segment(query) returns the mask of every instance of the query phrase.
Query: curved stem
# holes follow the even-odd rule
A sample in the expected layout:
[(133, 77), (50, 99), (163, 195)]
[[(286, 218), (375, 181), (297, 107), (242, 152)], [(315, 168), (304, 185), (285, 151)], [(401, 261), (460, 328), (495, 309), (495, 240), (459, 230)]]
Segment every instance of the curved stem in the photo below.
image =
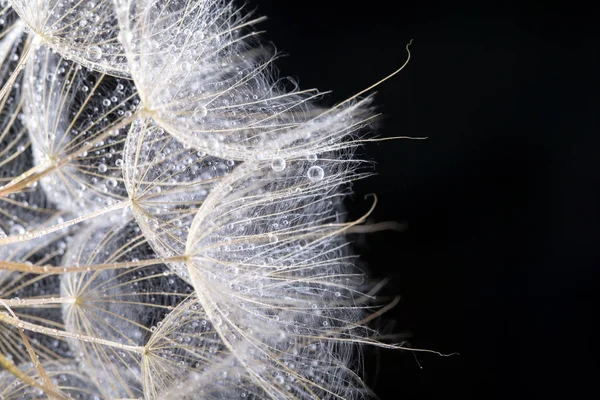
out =
[[(44, 393), (48, 394), (48, 392), (53, 393), (59, 393), (58, 389), (50, 380), (44, 367), (39, 361), (38, 357), (33, 348), (23, 329), (19, 327), (18, 331), (21, 338), (24, 346), (25, 346), (36, 371), (41, 379), (41, 387)], [(12, 316), (12, 317), (17, 318), (16, 314), (13, 311), (9, 305), (2, 301), (0, 301), (0, 304), (5, 307)]]
[(56, 329), (30, 323), (0, 312), (0, 321), (12, 326), (29, 331), (41, 333), (51, 337), (64, 338), (94, 343), (144, 355), (146, 351), (145, 347), (127, 345), (103, 339)]
[(72, 297), (49, 297), (45, 298), (19, 299), (2, 299), (1, 301), (11, 308), (29, 307), (42, 305), (57, 304), (72, 304), (76, 302), (76, 299)]
[(25, 172), (14, 179), (4, 186), (0, 188), (0, 197), (6, 197), (11, 194), (16, 193), (26, 188), (32, 184), (39, 181), (45, 176), (53, 172), (59, 168), (59, 164), (54, 164), (47, 166), (41, 165), (35, 166)]
[(23, 234), (8, 236), (0, 238), (0, 245), (4, 245), (24, 242), (42, 237), (47, 235), (75, 225), (88, 220), (107, 214), (114, 211), (128, 207), (132, 204), (130, 200), (125, 200), (115, 204), (87, 214), (72, 219), (66, 222), (35, 230), (29, 231)]
[(173, 262), (186, 262), (187, 256), (177, 256), (144, 260), (91, 265), (83, 266), (52, 266), (48, 265), (40, 266), (31, 265), (26, 263), (21, 263), (5, 261), (0, 261), (0, 270), (6, 271), (30, 273), (35, 274), (57, 275), (64, 274), (105, 270), (121, 269), (133, 267), (139, 267), (162, 264)]
[(0, 102), (7, 94), (12, 88), (19, 75), (21, 71), (24, 67), (33, 49), (39, 44), (37, 38), (37, 37), (28, 36), (26, 43), (18, 63), (14, 70), (9, 77), (7, 81), (0, 90)]

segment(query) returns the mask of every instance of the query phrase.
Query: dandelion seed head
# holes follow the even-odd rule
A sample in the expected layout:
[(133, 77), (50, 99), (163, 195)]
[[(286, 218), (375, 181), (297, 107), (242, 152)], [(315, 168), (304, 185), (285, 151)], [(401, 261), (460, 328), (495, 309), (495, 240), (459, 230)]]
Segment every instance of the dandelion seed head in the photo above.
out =
[(370, 174), (353, 152), (371, 128), (371, 97), (350, 99), (332, 108), (320, 108), (318, 90), (303, 90), (292, 80), (280, 79), (274, 66), (278, 53), (260, 42), (255, 27), (261, 19), (253, 19), (229, 0), (125, 0), (103, 1), (14, 0), (0, 4), (0, 308), (0, 398), (62, 398), (93, 399), (124, 398), (165, 399), (364, 398), (369, 394), (358, 374), (361, 344), (378, 344), (375, 331), (363, 325), (373, 298), (346, 234), (365, 218), (348, 222), (343, 203), (353, 181)]

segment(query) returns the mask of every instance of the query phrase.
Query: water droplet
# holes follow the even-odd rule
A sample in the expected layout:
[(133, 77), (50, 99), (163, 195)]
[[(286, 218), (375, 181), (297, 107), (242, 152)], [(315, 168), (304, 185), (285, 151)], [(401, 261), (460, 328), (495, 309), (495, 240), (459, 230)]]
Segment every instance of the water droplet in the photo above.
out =
[(312, 182), (316, 182), (321, 181), (324, 177), (324, 171), (321, 167), (317, 166), (313, 166), (308, 169), (307, 175), (310, 181)]
[(195, 121), (199, 121), (203, 119), (207, 114), (207, 108), (203, 105), (198, 105), (194, 110), (193, 117)]
[(10, 235), (22, 235), (26, 232), (25, 231), (24, 227), (18, 224), (14, 224), (16, 225), (11, 226), (9, 231)]
[(192, 69), (192, 65), (188, 62), (187, 61), (183, 61), (180, 65), (180, 67), (181, 71), (185, 73), (189, 73)]
[(272, 169), (277, 172), (283, 171), (286, 167), (286, 162), (285, 160), (281, 158), (277, 158), (277, 159), (272, 160), (271, 165)]
[(100, 47), (98, 46), (90, 46), (87, 51), (87, 55), (90, 60), (93, 61), (99, 61), (102, 57), (102, 51)]
[(317, 156), (318, 155), (310, 153), (312, 154), (308, 154), (306, 157), (307, 160), (312, 163), (316, 161), (317, 161)]

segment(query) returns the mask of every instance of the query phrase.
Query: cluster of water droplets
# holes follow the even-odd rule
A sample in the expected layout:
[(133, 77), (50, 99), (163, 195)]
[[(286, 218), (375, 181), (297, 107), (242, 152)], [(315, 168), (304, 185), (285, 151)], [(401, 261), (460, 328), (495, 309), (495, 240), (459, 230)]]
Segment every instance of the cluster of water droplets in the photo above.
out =
[(117, 19), (112, 1), (102, 0), (76, 1), (60, 0), (10, 0), (12, 7), (22, 20), (27, 23), (28, 29), (42, 41), (50, 45), (67, 59), (71, 59), (89, 68), (119, 76), (129, 76), (127, 62), (122, 46), (117, 39), (118, 31)]
[(365, 177), (352, 153), (370, 119), (369, 100), (346, 102), (327, 110), (313, 104), (320, 94), (274, 78), (272, 63), (277, 56), (259, 45), (251, 28), (254, 22), (228, 0), (110, 0), (0, 0), (0, 366), (0, 399), (32, 399), (44, 396), (62, 399), (207, 399), (360, 398), (368, 394), (357, 374), (359, 344), (375, 343), (374, 333), (360, 323), (370, 299), (344, 233), (356, 223), (346, 221), (342, 202), (353, 180)]

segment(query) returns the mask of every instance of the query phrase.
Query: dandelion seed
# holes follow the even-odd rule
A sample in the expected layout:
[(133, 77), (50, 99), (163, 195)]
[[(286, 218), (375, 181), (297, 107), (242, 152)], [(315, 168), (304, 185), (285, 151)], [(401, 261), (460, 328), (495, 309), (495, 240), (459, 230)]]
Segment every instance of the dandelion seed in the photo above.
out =
[[(140, 227), (157, 253), (163, 257), (185, 254), (185, 240), (195, 212), (201, 206), (210, 190), (232, 168), (225, 161), (218, 158), (199, 154), (192, 149), (188, 149), (172, 137), (167, 135), (162, 135), (159, 127), (150, 121), (137, 120), (132, 126), (126, 141), (124, 152), (123, 165), (125, 184), (130, 198), (135, 199), (135, 204), (132, 211)], [(174, 265), (174, 272), (188, 280), (186, 267)], [(214, 165), (220, 166), (213, 170)]]
[[(142, 346), (148, 338), (139, 326), (150, 326), (153, 321), (160, 320), (167, 314), (167, 305), (175, 306), (189, 290), (181, 280), (177, 285), (164, 285), (160, 277), (166, 266), (154, 265), (120, 272), (114, 270), (64, 275), (61, 280), (61, 296), (78, 299), (76, 303), (64, 305), (63, 310), (65, 324), (69, 331), (106, 340), (123, 345)], [(134, 234), (135, 222), (131, 221), (111, 227), (105, 226), (92, 226), (78, 234), (64, 258), (66, 265), (99, 265), (120, 262), (134, 261), (136, 257), (153, 258), (153, 253), (141, 235)], [(139, 377), (141, 360), (138, 354), (129, 352), (119, 356), (116, 348), (99, 348), (96, 344), (74, 341), (72, 347), (87, 354), (86, 366), (92, 380), (99, 384), (105, 379), (116, 383), (111, 387), (101, 387), (104, 397), (111, 398), (129, 396), (136, 392), (138, 396)], [(142, 284), (145, 292), (153, 293), (161, 299), (153, 298), (154, 294), (137, 293), (136, 286)], [(103, 365), (117, 365), (109, 372), (105, 371)], [(137, 237), (135, 246), (128, 241), (132, 236)], [(123, 248), (124, 243), (129, 243), (131, 248)], [(157, 327), (149, 327), (151, 333)]]
[[(311, 130), (317, 141), (331, 139), (319, 131), (324, 127), (334, 127), (341, 113), (333, 113), (302, 128), (302, 123), (313, 120), (310, 115), (314, 107), (309, 103), (319, 95), (317, 91), (303, 91), (281, 92), (272, 75), (271, 66), (276, 57), (261, 50), (246, 51), (245, 42), (251, 43), (254, 34), (244, 31), (260, 20), (248, 20), (228, 2), (209, 0), (201, 2), (179, 1), (166, 3), (152, 2), (142, 7), (133, 0), (118, 0), (119, 22), (132, 76), (139, 91), (142, 105), (157, 123), (179, 140), (196, 149), (224, 158), (239, 160), (255, 159), (259, 155), (267, 157), (278, 150), (292, 146), (287, 152), (294, 155), (299, 145), (297, 141), (305, 139)], [(346, 135), (353, 127), (345, 122), (337, 133)], [(342, 112), (346, 117), (354, 113), (360, 118), (358, 107)], [(153, 23), (156, 18), (163, 20), (163, 24)]]
[(102, 0), (97, 2), (80, 1), (76, 2), (57, 0), (10, 0), (13, 8), (32, 33), (42, 42), (53, 48), (67, 58), (94, 69), (124, 77), (129, 76), (123, 48), (117, 40), (118, 30), (117, 18), (111, 2)]
[[(107, 178), (112, 178), (119, 182), (122, 176), (120, 169), (109, 169), (105, 161), (107, 155), (120, 154), (123, 146), (121, 141), (114, 139), (111, 132), (124, 118), (110, 111), (94, 115), (94, 111), (102, 99), (104, 93), (113, 89), (121, 81), (106, 76), (77, 68), (77, 64), (65, 60), (48, 50), (43, 48), (36, 51), (26, 68), (24, 113), (27, 121), (35, 160), (37, 165), (47, 171), (41, 181), (44, 189), (51, 199), (59, 205), (71, 210), (77, 209), (91, 211), (106, 204), (109, 199), (121, 199), (125, 193), (123, 187), (119, 185), (110, 188), (108, 193), (102, 192), (96, 184), (98, 172)], [(56, 71), (54, 82), (44, 82), (40, 77), (44, 75), (44, 71)], [(75, 96), (81, 86), (92, 87), (82, 96)], [(135, 100), (135, 92), (130, 89), (131, 97), (119, 105), (123, 106)], [(73, 191), (83, 188), (73, 196)], [(64, 73), (58, 73), (64, 66)]]

